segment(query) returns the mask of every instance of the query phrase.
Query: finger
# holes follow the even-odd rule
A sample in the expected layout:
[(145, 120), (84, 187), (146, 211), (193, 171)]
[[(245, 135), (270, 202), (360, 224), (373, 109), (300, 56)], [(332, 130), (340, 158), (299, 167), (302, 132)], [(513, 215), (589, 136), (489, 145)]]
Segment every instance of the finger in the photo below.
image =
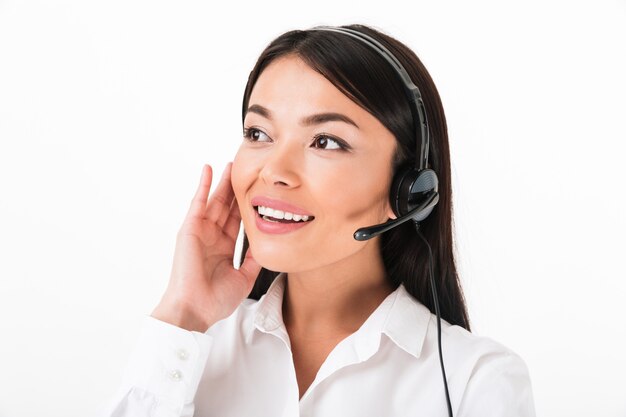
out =
[(240, 227), (241, 221), (241, 217), (238, 205), (236, 198), (232, 203), (229, 216), (223, 228), (224, 231), (228, 237), (230, 237), (234, 242), (237, 239)]
[(230, 179), (228, 180), (229, 186), (231, 191), (227, 197), (228, 199), (227, 204), (228, 202), (229, 210), (227, 211), (222, 211), (219, 215), (219, 219), (218, 217), (217, 224), (222, 228), (224, 228), (226, 223), (227, 223), (233, 213), (233, 206), (235, 210), (235, 213), (239, 214), (238, 206), (236, 204), (236, 200)]
[(226, 222), (234, 196), (234, 192), (232, 186), (230, 176), (232, 162), (229, 162), (223, 171), (221, 179), (213, 193), (210, 197), (206, 206), (206, 218), (217, 223), (217, 224), (222, 225)]
[(206, 206), (210, 188), (212, 180), (212, 167), (206, 163), (202, 168), (202, 172), (199, 185), (193, 198), (192, 199), (188, 213), (188, 217), (190, 215), (196, 217), (203, 216)]

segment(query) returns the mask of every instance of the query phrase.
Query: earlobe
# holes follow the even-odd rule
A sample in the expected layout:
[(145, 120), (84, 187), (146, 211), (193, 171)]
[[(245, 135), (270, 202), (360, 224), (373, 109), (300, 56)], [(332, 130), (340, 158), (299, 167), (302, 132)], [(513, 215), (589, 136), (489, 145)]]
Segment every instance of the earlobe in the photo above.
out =
[(397, 217), (390, 206), (388, 206), (387, 211), (387, 215), (389, 219), (396, 219)]

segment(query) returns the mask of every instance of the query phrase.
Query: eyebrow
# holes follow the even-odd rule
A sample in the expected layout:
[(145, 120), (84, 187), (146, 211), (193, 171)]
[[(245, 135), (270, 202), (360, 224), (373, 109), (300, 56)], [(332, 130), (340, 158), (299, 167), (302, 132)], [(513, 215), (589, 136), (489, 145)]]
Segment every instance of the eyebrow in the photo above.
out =
[[(300, 123), (304, 126), (308, 126), (333, 121), (341, 121), (354, 126), (358, 129), (359, 127), (354, 121), (344, 114), (333, 112), (327, 112), (325, 113), (313, 114), (302, 119)], [(270, 110), (258, 104), (253, 104), (247, 108), (246, 114), (249, 112), (258, 114), (263, 117), (269, 120), (272, 120), (272, 114)]]

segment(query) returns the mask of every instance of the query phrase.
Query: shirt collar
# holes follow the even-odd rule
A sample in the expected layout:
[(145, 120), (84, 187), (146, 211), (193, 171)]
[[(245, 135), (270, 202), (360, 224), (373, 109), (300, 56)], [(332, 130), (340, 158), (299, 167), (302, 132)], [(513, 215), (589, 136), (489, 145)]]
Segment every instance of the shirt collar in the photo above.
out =
[[(385, 298), (354, 335), (358, 356), (362, 361), (373, 355), (378, 349), (380, 341), (380, 335), (383, 333), (388, 337), (399, 347), (416, 358), (420, 356), (431, 318), (431, 313), (428, 308), (414, 298), (406, 289), (402, 283), (400, 286)], [(281, 328), (286, 334), (282, 313), (282, 304), (285, 286), (286, 274), (281, 272), (271, 284), (266, 293), (260, 298), (254, 320), (255, 328), (266, 333), (271, 333)]]
[(423, 344), (426, 338), (428, 327), (431, 321), (431, 311), (411, 295), (401, 283), (395, 292), (395, 299), (384, 326), (383, 331), (393, 342), (407, 352), (417, 358), (420, 356)]
[(271, 332), (284, 325), (282, 313), (282, 304), (285, 285), (286, 273), (279, 273), (278, 275), (271, 284), (266, 292), (259, 300), (257, 309), (254, 320), (254, 324), (256, 328), (264, 332)]

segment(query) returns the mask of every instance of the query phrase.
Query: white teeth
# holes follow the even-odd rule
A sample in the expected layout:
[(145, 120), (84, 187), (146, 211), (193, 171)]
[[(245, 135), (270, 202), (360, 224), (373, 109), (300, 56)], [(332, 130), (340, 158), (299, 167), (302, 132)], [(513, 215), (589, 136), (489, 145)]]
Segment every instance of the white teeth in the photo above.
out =
[(303, 215), (295, 214), (288, 212), (280, 210), (275, 210), (271, 208), (262, 206), (257, 207), (258, 212), (261, 216), (265, 216), (270, 217), (277, 219), (283, 219), (297, 221), (308, 221), (310, 217), (307, 215)]

